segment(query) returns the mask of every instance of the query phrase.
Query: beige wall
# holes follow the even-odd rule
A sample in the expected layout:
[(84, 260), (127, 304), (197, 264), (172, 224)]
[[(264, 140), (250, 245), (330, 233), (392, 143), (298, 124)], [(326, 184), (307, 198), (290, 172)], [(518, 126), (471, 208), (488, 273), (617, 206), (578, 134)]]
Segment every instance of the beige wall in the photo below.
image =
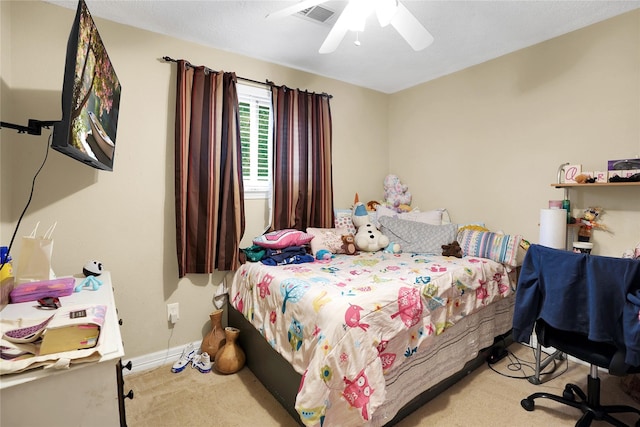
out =
[[(57, 220), (53, 265), (57, 275), (77, 274), (88, 259), (100, 259), (112, 273), (119, 312), (124, 322), (122, 329), (127, 357), (134, 357), (201, 339), (208, 325), (214, 291), (223, 274), (197, 275), (178, 281), (177, 276), (173, 179), (173, 141), (175, 66), (158, 59), (166, 55), (226, 71), (235, 71), (239, 76), (332, 94), (334, 173), (336, 206), (349, 207), (357, 190), (367, 198), (377, 197), (387, 170), (386, 143), (387, 95), (328, 79), (102, 20), (95, 20), (122, 85), (122, 93), (114, 173), (98, 172), (52, 150), (37, 183), (32, 204), (19, 230), (18, 236), (29, 233), (38, 220), (47, 226)], [(28, 119), (55, 120), (60, 118), (60, 101), (66, 44), (75, 11), (40, 2), (2, 2), (2, 99), (9, 95), (13, 100), (8, 111), (3, 108), (2, 120), (26, 124)], [(0, 178), (7, 188), (2, 187), (0, 241), (6, 246), (27, 199), (33, 175), (44, 156), (48, 136), (27, 136), (2, 128), (2, 167)], [(166, 305), (170, 302), (180, 302), (181, 319), (174, 329), (170, 329), (166, 319)], [(247, 236), (260, 235), (264, 226), (263, 215), (248, 216)], [(365, 142), (369, 150), (366, 169), (353, 167), (353, 160), (362, 158), (361, 149), (354, 142)], [(19, 255), (19, 241), (12, 252)]]
[[(454, 222), (485, 221), (489, 228), (522, 234), (533, 243), (538, 241), (539, 208), (546, 208), (550, 199), (562, 199), (564, 192), (549, 185), (556, 182), (558, 166), (563, 163), (582, 164), (585, 170), (606, 170), (607, 160), (640, 156), (640, 10), (607, 21), (485, 63), (390, 96), (389, 119), (390, 171), (398, 174), (414, 194), (414, 205), (424, 209), (447, 207)], [(596, 253), (617, 256), (640, 242), (640, 187), (569, 190), (575, 215), (590, 206), (598, 205), (606, 209), (601, 221), (612, 229), (612, 234), (596, 230), (594, 239)]]
[[(88, 259), (100, 259), (112, 273), (127, 357), (135, 357), (200, 339), (206, 331), (213, 293), (223, 274), (197, 275), (178, 281), (176, 267), (173, 182), (173, 117), (175, 66), (158, 59), (167, 55), (258, 80), (269, 79), (279, 84), (331, 93), (334, 134), (334, 174), (336, 207), (349, 207), (357, 190), (364, 201), (382, 197), (382, 180), (387, 173), (397, 173), (414, 193), (414, 205), (422, 208), (447, 207), (455, 221), (483, 220), (492, 228), (523, 235), (536, 242), (538, 211), (550, 199), (562, 198), (562, 191), (551, 188), (559, 164), (569, 160), (591, 169), (600, 169), (606, 160), (640, 155), (640, 12), (636, 12), (393, 95), (386, 95), (325, 78), (97, 19), (97, 24), (123, 86), (114, 173), (99, 172), (51, 151), (18, 236), (28, 233), (37, 221), (58, 223), (55, 234), (54, 268), (59, 275), (77, 274)], [(59, 119), (64, 53), (74, 11), (40, 2), (1, 2), (0, 7), (2, 120), (24, 123), (30, 118)], [(28, 197), (31, 180), (44, 155), (48, 137), (23, 136), (4, 129), (0, 133), (0, 242), (6, 245)], [(639, 188), (571, 191), (576, 208), (598, 203), (608, 210), (602, 220), (616, 232), (612, 235), (600, 233), (596, 236), (600, 248), (613, 254), (640, 241)], [(261, 233), (265, 221), (259, 209), (251, 209), (248, 218), (248, 237)], [(166, 320), (166, 304), (179, 301), (182, 320), (171, 330)]]
[[(9, 95), (5, 81), (5, 75), (7, 80), (10, 75), (10, 54), (11, 50), (10, 39), (10, 32), (11, 28), (9, 16), (10, 4), (5, 5), (0, 4), (0, 77), (0, 108), (0, 118), (3, 121), (8, 121), (9, 107), (10, 104)], [(4, 195), (9, 193), (4, 189), (8, 185), (6, 180), (3, 180), (3, 173), (0, 173), (0, 245), (8, 245), (3, 237), (4, 224), (3, 219), (9, 212), (8, 207), (8, 203), (1, 203), (4, 199)], [(3, 160), (3, 150), (0, 144), (0, 172), (8, 169), (8, 165)], [(3, 131), (0, 131), (0, 143), (2, 140)]]

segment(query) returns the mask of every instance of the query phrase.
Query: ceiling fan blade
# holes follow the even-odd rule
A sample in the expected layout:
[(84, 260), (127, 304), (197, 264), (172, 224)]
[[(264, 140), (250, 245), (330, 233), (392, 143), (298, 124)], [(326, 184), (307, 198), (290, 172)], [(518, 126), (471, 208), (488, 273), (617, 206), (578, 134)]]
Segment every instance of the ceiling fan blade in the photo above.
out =
[(346, 34), (349, 28), (349, 23), (350, 7), (353, 7), (353, 3), (349, 2), (330, 31), (320, 48), (319, 53), (323, 54), (330, 53), (336, 50), (336, 49)]
[(313, 7), (327, 0), (304, 0), (295, 4), (275, 12), (266, 15), (266, 19), (274, 19), (281, 18), (292, 15), (301, 11)]
[(391, 21), (391, 25), (396, 29), (412, 48), (416, 51), (422, 50), (428, 46), (434, 41), (433, 37), (415, 17), (402, 3), (398, 2), (397, 10)]

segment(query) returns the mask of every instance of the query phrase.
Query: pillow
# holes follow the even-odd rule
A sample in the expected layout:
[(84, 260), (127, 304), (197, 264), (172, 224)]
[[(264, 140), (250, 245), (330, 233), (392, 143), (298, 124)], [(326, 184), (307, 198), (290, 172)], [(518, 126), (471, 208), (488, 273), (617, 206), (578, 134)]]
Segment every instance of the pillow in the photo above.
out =
[(508, 265), (513, 267), (518, 265), (517, 256), (522, 236), (518, 235), (508, 235), (487, 231), (481, 231), (470, 229), (465, 229), (459, 233), (458, 240), (463, 252), (463, 256), (471, 256), (485, 258)]
[(460, 233), (465, 230), (470, 229), (468, 230), (483, 231), (491, 231), (487, 228), (486, 228), (484, 223), (480, 222), (476, 222), (474, 223), (462, 224), (458, 224), (458, 232)]
[[(335, 228), (347, 228), (347, 234), (351, 234), (355, 235), (358, 231), (352, 221), (352, 216), (353, 212), (352, 209), (335, 209), (334, 212), (334, 224)], [(375, 212), (368, 212), (370, 222), (375, 224)]]
[(381, 232), (388, 237), (391, 242), (399, 243), (402, 251), (407, 252), (421, 253), (437, 255), (441, 255), (442, 251), (442, 245), (451, 243), (456, 239), (457, 225), (453, 224), (437, 225), (429, 224), (392, 217), (380, 217)]
[(437, 225), (442, 225), (442, 216), (443, 212), (440, 210), (432, 210), (430, 211), (421, 212), (419, 211), (412, 211), (400, 214), (399, 217), (401, 219), (415, 221), (428, 224)]
[(335, 216), (334, 224), (335, 228), (339, 228), (346, 229), (348, 233), (354, 234), (355, 235), (357, 231), (354, 226), (352, 220), (352, 209), (335, 209), (334, 212), (334, 218)]
[(313, 236), (313, 238), (310, 243), (313, 256), (315, 257), (317, 252), (322, 249), (327, 250), (333, 254), (346, 253), (342, 247), (342, 236), (351, 233), (345, 228), (307, 228), (307, 233)]
[(450, 218), (450, 216), (447, 209), (445, 208), (440, 208), (436, 210), (438, 210), (442, 212), (442, 224), (448, 224), (452, 222)]
[(383, 205), (378, 205), (377, 204), (375, 213), (376, 213), (376, 221), (377, 223), (382, 216), (397, 217), (399, 213), (396, 211)]
[(274, 249), (282, 249), (291, 246), (300, 246), (309, 243), (313, 238), (313, 236), (307, 233), (293, 229), (285, 229), (283, 230), (278, 230), (264, 234), (264, 235), (257, 237), (253, 240), (254, 244), (262, 247)]
[(373, 222), (379, 229), (380, 225), (380, 218), (385, 217), (396, 217), (401, 219), (415, 221), (435, 225), (442, 225), (442, 210), (434, 210), (423, 212), (415, 210), (407, 212), (403, 212), (399, 213), (392, 209), (382, 205), (378, 205), (376, 209), (376, 221)]

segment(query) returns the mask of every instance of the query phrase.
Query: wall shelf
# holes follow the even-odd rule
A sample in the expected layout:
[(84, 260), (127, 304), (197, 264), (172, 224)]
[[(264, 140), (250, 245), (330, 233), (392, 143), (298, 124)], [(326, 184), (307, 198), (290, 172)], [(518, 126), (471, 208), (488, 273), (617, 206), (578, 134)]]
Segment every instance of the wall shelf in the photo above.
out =
[(571, 188), (580, 187), (584, 188), (607, 187), (612, 187), (616, 186), (625, 187), (631, 187), (635, 186), (640, 187), (640, 182), (610, 182), (608, 183), (588, 183), (584, 184), (574, 183), (563, 183), (549, 184), (553, 187), (558, 188)]

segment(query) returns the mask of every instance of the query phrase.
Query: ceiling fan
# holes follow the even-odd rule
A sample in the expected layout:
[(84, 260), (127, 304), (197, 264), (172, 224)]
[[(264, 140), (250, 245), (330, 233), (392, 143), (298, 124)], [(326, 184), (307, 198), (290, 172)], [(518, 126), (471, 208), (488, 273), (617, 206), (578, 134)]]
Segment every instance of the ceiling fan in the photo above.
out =
[[(398, 0), (349, 0), (345, 8), (336, 21), (320, 48), (319, 53), (324, 54), (334, 52), (346, 34), (350, 30), (358, 32), (363, 31), (367, 16), (374, 11), (382, 28), (391, 24), (415, 51), (419, 51), (427, 47), (433, 42), (434, 38), (405, 6)], [(279, 18), (291, 15), (325, 2), (327, 0), (302, 0), (300, 2), (276, 12), (267, 15), (267, 19)], [(358, 39), (355, 44), (359, 44)]]

